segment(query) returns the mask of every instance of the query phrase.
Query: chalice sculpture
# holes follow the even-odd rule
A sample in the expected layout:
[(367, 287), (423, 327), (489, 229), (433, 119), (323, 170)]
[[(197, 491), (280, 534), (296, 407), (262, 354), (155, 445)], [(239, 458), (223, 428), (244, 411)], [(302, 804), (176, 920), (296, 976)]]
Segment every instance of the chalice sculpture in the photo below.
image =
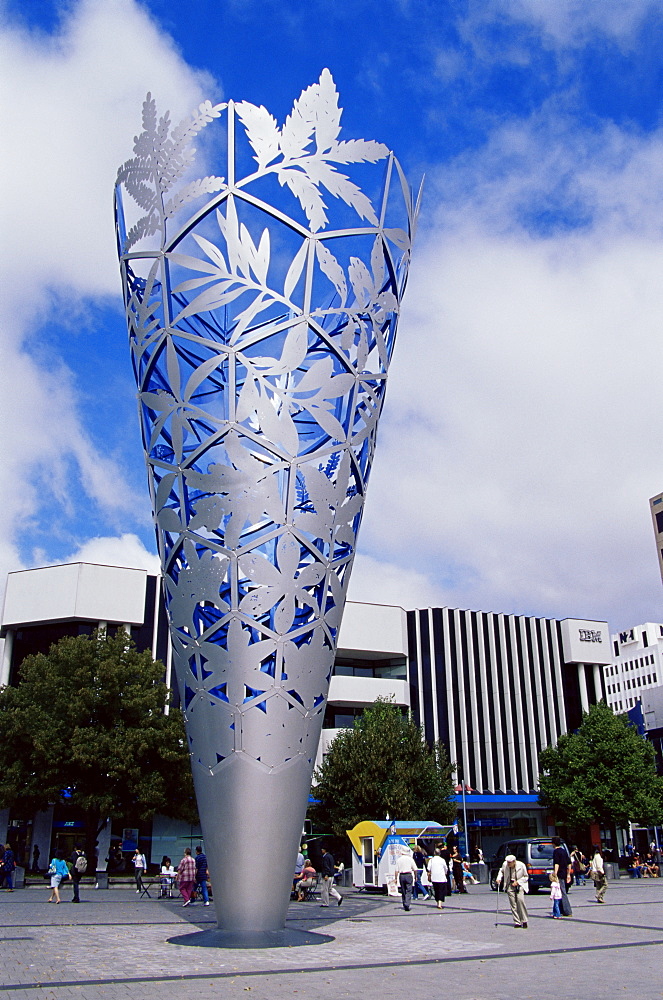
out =
[[(301, 94), (281, 128), (267, 109), (244, 102), (203, 103), (190, 119), (173, 128), (148, 93), (133, 156), (119, 169), (116, 186), (117, 239), (129, 337), (177, 680), (220, 929), (247, 934), (283, 929), (372, 457), (418, 207), (396, 158), (381, 142), (339, 139), (341, 111), (332, 75), (327, 70)], [(225, 167), (224, 175), (191, 179), (195, 137), (213, 121), (227, 126), (207, 133)], [(328, 219), (327, 195), (334, 198), (333, 223)], [(351, 167), (355, 180), (336, 168)]]

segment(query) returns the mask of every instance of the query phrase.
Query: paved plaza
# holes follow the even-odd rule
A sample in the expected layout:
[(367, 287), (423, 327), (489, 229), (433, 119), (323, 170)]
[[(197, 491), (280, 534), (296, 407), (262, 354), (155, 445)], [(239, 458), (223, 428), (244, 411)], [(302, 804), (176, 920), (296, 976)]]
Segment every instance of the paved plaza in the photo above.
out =
[(418, 901), (407, 914), (396, 900), (345, 889), (344, 905), (322, 910), (316, 902), (290, 904), (287, 927), (333, 937), (322, 944), (253, 950), (200, 947), (176, 942), (215, 927), (214, 906), (182, 908), (181, 901), (140, 898), (130, 889), (95, 890), (84, 886), (81, 906), (71, 904), (71, 889), (64, 889), (62, 905), (47, 904), (48, 886), (0, 894), (3, 931), (0, 997), (29, 1000), (112, 1000), (132, 998), (227, 998), (251, 995), (258, 1000), (350, 998), (374, 1000), (452, 997), (456, 1000), (581, 1000), (625, 998), (663, 999), (663, 880), (609, 882), (607, 904), (596, 905), (592, 885), (572, 890), (573, 918), (556, 922), (549, 917), (549, 901), (545, 895), (529, 895), (529, 929), (513, 929), (505, 898), (500, 894), (500, 913), (496, 916), (496, 895), (485, 886), (474, 886), (466, 897), (455, 896), (442, 913), (429, 902)]

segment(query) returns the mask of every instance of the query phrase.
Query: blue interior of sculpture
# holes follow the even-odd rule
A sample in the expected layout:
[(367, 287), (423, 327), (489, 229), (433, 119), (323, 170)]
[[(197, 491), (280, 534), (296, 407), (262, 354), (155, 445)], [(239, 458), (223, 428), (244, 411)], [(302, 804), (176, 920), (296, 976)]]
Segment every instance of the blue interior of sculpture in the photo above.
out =
[[(339, 139), (340, 111), (332, 79), (327, 71), (302, 94), (281, 130), (266, 110), (246, 104), (203, 105), (193, 119), (172, 130), (166, 115), (159, 120), (149, 94), (135, 156), (119, 170), (117, 214), (128, 324), (179, 685), (193, 760), (215, 773), (233, 753), (242, 753), (268, 770), (281, 768), (302, 754), (310, 763), (315, 754), (347, 584), (355, 548), (406, 275), (416, 208), (397, 161), (381, 143)], [(187, 181), (193, 137), (211, 121), (223, 117), (228, 130), (226, 175)], [(352, 166), (379, 193), (373, 202), (337, 165)], [(122, 187), (135, 199), (134, 218), (126, 221)], [(196, 211), (183, 221), (182, 208), (191, 201)], [(333, 195), (332, 223), (323, 194)]]

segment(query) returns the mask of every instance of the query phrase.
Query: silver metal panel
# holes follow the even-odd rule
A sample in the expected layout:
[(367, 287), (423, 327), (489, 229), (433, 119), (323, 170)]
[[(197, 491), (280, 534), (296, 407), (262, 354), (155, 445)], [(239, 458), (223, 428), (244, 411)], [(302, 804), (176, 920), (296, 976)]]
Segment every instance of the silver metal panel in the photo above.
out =
[[(175, 129), (148, 94), (133, 155), (119, 170), (116, 188), (117, 235), (131, 349), (178, 683), (185, 715), (193, 772), (221, 928), (248, 931), (282, 928), (368, 479), (418, 207), (393, 154), (377, 141), (339, 140), (341, 111), (332, 75), (325, 69), (318, 82), (304, 91), (281, 127), (265, 108), (246, 103), (205, 104)], [(194, 138), (213, 121), (224, 125), (225, 165), (217, 176), (191, 177)], [(249, 847), (257, 864), (245, 863)]]

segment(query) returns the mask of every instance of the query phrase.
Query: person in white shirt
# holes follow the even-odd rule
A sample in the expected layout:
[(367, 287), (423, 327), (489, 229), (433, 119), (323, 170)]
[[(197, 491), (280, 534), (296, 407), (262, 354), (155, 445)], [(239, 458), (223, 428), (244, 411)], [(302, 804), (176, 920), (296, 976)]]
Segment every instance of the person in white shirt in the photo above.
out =
[(412, 854), (408, 849), (404, 849), (396, 864), (396, 872), (398, 879), (403, 902), (403, 907), (406, 911), (410, 911), (413, 884), (417, 874), (417, 867)]
[(142, 876), (145, 872), (147, 867), (146, 859), (143, 853), (137, 848), (133, 857), (133, 861), (135, 872), (136, 892), (139, 893), (143, 891), (143, 887)]
[(529, 891), (529, 878), (526, 866), (523, 862), (517, 861), (515, 855), (507, 855), (503, 865), (497, 875), (496, 882), (499, 890), (500, 883), (504, 883), (511, 910), (514, 923), (514, 927), (527, 929), (528, 925), (528, 913), (524, 897)]
[(447, 894), (449, 888), (448, 873), (448, 865), (437, 848), (432, 857), (429, 859), (427, 868), (429, 879), (432, 885), (437, 907), (439, 909), (443, 909), (444, 899)]
[(607, 882), (605, 872), (603, 859), (599, 845), (594, 845), (593, 851), (593, 855), (590, 866), (590, 875), (594, 883), (596, 895), (596, 901), (599, 903), (604, 903), (607, 889)]

